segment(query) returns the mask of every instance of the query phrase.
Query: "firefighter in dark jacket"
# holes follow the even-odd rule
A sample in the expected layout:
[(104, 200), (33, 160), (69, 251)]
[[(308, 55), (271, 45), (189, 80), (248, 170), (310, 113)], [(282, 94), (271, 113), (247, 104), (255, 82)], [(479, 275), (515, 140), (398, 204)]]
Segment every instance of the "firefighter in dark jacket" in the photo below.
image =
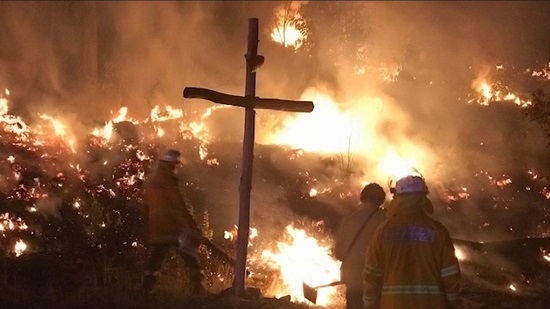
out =
[(180, 163), (180, 152), (175, 150), (169, 150), (160, 157), (157, 168), (144, 184), (144, 202), (147, 208), (147, 241), (150, 251), (145, 266), (143, 282), (144, 291), (151, 292), (158, 281), (159, 272), (164, 259), (171, 249), (175, 248), (186, 264), (190, 275), (189, 281), (191, 294), (200, 294), (204, 292), (202, 284), (202, 273), (198, 261), (197, 250), (203, 238), (202, 233), (186, 205), (182, 194), (179, 189), (179, 180), (177, 176)]
[(362, 270), (364, 266), (366, 251), (371, 242), (375, 230), (385, 219), (385, 211), (379, 207), (384, 203), (386, 194), (381, 186), (375, 183), (370, 183), (365, 186), (361, 192), (360, 197), (361, 206), (353, 212), (346, 216), (342, 221), (335, 236), (335, 246), (334, 250), (335, 256), (338, 260), (342, 261), (341, 268), (341, 280), (346, 286), (346, 309), (360, 309), (364, 308), (362, 300), (363, 286)]
[(364, 272), (364, 298), (365, 308), (388, 309), (398, 309), (455, 308), (457, 304), (460, 279), (460, 270), (451, 239), (447, 230), (441, 223), (429, 217), (428, 214), (433, 212), (432, 202), (427, 198), (428, 190), (424, 179), (419, 176), (407, 176), (397, 181), (393, 190), (394, 198), (390, 203), (386, 216), (388, 219), (376, 231), (371, 245), (367, 251)]

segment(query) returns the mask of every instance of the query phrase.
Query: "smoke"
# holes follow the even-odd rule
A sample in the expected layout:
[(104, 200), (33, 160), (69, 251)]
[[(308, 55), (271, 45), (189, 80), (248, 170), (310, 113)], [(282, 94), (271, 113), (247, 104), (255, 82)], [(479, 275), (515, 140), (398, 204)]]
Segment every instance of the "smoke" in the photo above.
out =
[[(472, 177), (480, 168), (497, 173), (505, 167), (536, 165), (547, 152), (542, 133), (532, 124), (522, 118), (520, 109), (515, 105), (481, 107), (468, 104), (468, 95), (475, 92), (470, 84), (489, 67), (488, 78), (498, 78), (493, 67), (502, 64), (505, 77), (524, 77), (524, 70), (548, 63), (548, 35), (545, 31), (550, 5), (544, 2), (375, 2), (351, 3), (293, 2), (292, 7), (317, 18), (310, 25), (312, 44), (296, 52), (271, 41), (269, 34), (281, 2), (3, 2), (0, 6), (0, 85), (11, 90), (14, 104), (32, 114), (39, 111), (66, 115), (75, 129), (82, 126), (78, 121), (104, 120), (110, 111), (126, 105), (135, 117), (147, 114), (155, 104), (182, 105), (187, 117), (194, 117), (211, 104), (203, 101), (181, 99), (184, 86), (197, 86), (234, 94), (243, 94), (247, 27), (246, 18), (258, 17), (260, 21), (260, 52), (267, 59), (257, 74), (257, 96), (292, 99), (311, 99), (313, 89), (322, 90), (359, 123), (352, 136), (360, 151), (354, 161), (371, 181), (385, 182), (384, 173), (373, 168), (394, 146), (404, 156), (412, 155), (417, 158), (417, 166), (434, 186), (434, 193), (449, 180), (461, 181)], [(243, 124), (242, 109), (232, 108), (217, 110), (208, 124), (214, 140), (241, 140)], [(300, 116), (279, 112), (259, 111), (257, 138), (260, 142), (277, 129), (284, 127), (285, 120)], [(481, 205), (462, 210), (465, 217), (477, 217)], [(533, 84), (528, 83), (516, 90), (526, 97), (533, 89)]]

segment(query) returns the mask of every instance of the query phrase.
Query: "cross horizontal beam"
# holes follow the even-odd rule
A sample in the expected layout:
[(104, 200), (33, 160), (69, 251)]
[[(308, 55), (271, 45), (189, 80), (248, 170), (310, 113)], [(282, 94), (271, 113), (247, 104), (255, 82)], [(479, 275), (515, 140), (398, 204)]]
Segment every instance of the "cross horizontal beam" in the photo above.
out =
[(308, 113), (313, 111), (314, 105), (312, 101), (298, 101), (268, 98), (263, 98), (248, 96), (241, 96), (231, 95), (203, 88), (191, 87), (185, 87), (183, 93), (183, 98), (193, 98), (209, 100), (216, 103), (241, 107), (248, 108), (266, 109), (293, 112), (306, 112)]

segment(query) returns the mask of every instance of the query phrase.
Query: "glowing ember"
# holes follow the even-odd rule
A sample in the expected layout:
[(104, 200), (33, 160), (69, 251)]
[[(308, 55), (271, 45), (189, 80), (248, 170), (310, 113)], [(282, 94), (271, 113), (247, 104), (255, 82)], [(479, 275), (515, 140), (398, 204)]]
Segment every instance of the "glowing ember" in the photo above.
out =
[(550, 200), (550, 189), (546, 187), (544, 187), (540, 190), (540, 194), (546, 198), (546, 199)]
[[(548, 63), (543, 69), (539, 71), (533, 70), (531, 75), (534, 77), (537, 77), (545, 79), (550, 80), (550, 63)], [(529, 72), (530, 70), (528, 69), (527, 71)]]
[[(238, 228), (235, 224), (233, 229), (230, 231), (224, 231), (224, 238), (232, 242), (236, 241), (238, 234)], [(250, 241), (258, 236), (258, 230), (255, 228), (251, 228), (253, 227), (249, 228), (249, 241), (248, 246), (250, 246), (252, 245)]]
[(157, 136), (159, 137), (163, 137), (165, 135), (165, 131), (159, 126), (155, 126), (155, 128), (157, 132)]
[(500, 179), (502, 180), (493, 181), (493, 183), (497, 185), (497, 186), (501, 188), (506, 186), (512, 183), (512, 180), (505, 175), (503, 176), (507, 178)]
[(316, 189), (312, 188), (309, 193), (309, 196), (312, 197), (316, 196), (318, 193), (318, 191)]
[(0, 232), (4, 233), (6, 231), (27, 230), (28, 228), (27, 224), (20, 218), (18, 217), (12, 216), (8, 213), (3, 213), (5, 214), (0, 214)]
[[(284, 284), (280, 285), (278, 291), (272, 291), (276, 297), (286, 295), (290, 295), (293, 301), (305, 302), (306, 300), (303, 295), (303, 282), (309, 285), (314, 286), (332, 282), (339, 280), (340, 270), (339, 272), (340, 263), (329, 255), (330, 249), (319, 244), (317, 239), (307, 235), (304, 230), (296, 229), (289, 225), (286, 229), (287, 234), (292, 238), (287, 242), (277, 242), (278, 253), (267, 250), (262, 251), (262, 259), (271, 264), (275, 268), (279, 269), (281, 274), (281, 278)], [(329, 304), (336, 295), (335, 288), (324, 288), (319, 290), (317, 304), (323, 306)]]
[(15, 245), (14, 247), (14, 251), (17, 258), (18, 257), (23, 254), (23, 253), (27, 248), (27, 247), (26, 243), (22, 240), (18, 240)]
[(470, 195), (467, 188), (463, 186), (459, 186), (458, 189), (450, 190), (452, 189), (447, 189), (444, 193), (444, 197), (447, 202), (455, 202), (460, 200), (464, 200), (469, 199)]

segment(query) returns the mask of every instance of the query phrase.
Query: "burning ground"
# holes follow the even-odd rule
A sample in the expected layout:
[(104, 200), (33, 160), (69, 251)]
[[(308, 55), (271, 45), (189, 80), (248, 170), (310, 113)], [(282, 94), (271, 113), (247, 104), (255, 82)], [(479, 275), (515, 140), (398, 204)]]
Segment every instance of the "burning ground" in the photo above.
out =
[[(258, 110), (251, 211), (251, 233), (248, 259), (250, 295), (250, 307), (303, 307), (302, 282), (314, 285), (337, 280), (339, 264), (331, 257), (332, 235), (341, 217), (356, 206), (360, 189), (367, 182), (385, 183), (415, 167), (426, 176), (436, 210), (434, 216), (449, 227), (465, 277), (461, 298), (472, 308), (543, 308), (548, 302), (550, 188), (547, 140), (537, 124), (525, 117), (535, 89), (548, 90), (550, 66), (546, 40), (540, 32), (546, 21), (548, 4), (354, 3), (275, 2), (257, 3), (46, 3), (31, 2), (27, 4), (1, 3), (0, 86), (4, 87), (0, 101), (0, 222), (4, 303), (16, 307), (52, 302), (61, 307), (137, 307), (145, 304), (137, 291), (144, 254), (141, 188), (159, 153), (169, 148), (179, 148), (185, 157), (182, 189), (207, 235), (233, 255), (236, 233), (243, 111), (180, 98), (183, 86), (197, 86), (238, 93), (242, 91), (243, 59), (246, 17), (259, 16), (262, 29), (259, 52), (266, 56), (266, 64), (258, 72), (258, 95), (313, 100), (314, 113), (295, 115)], [(223, 258), (204, 248), (202, 258), (210, 291), (219, 294), (192, 301), (195, 307), (230, 301), (224, 290), (231, 285), (231, 269)], [(176, 259), (168, 260), (157, 305), (169, 307), (185, 300), (185, 271)], [(320, 289), (318, 305), (337, 308), (343, 304), (342, 287)]]

